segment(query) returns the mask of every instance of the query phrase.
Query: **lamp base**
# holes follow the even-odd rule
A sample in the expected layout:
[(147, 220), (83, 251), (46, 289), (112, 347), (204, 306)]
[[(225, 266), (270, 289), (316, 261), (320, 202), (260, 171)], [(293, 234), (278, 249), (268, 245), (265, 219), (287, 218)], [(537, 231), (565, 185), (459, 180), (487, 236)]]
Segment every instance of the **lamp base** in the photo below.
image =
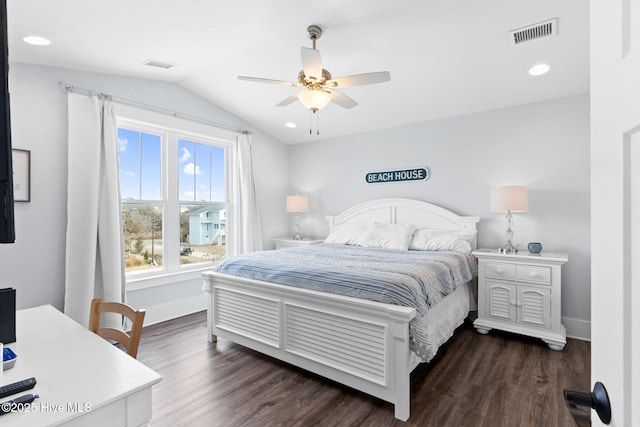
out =
[(509, 209), (506, 216), (508, 226), (506, 231), (507, 239), (506, 245), (499, 249), (499, 252), (505, 254), (518, 253), (518, 249), (513, 247), (511, 240), (513, 236), (512, 221), (512, 215)]
[(499, 252), (503, 254), (509, 254), (513, 253), (516, 254), (518, 253), (518, 249), (513, 247), (511, 241), (509, 240), (505, 245), (504, 247), (500, 248), (499, 247)]
[(296, 212), (295, 219), (295, 234), (293, 238), (293, 240), (302, 240), (302, 237), (299, 231), (299, 220), (300, 214)]

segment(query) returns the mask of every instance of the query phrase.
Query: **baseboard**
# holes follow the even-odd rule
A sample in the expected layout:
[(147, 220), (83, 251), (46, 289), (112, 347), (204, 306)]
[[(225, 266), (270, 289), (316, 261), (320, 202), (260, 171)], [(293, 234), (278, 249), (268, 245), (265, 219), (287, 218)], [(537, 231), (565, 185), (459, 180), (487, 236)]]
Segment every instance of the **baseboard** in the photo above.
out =
[[(206, 310), (207, 306), (207, 294), (203, 294), (158, 305), (146, 307), (145, 326), (151, 325), (201, 311)], [(591, 341), (591, 322), (585, 320), (563, 317), (561, 322), (565, 325), (567, 332), (567, 337), (580, 340)]]
[(146, 326), (166, 321), (204, 310), (207, 308), (207, 294), (203, 293), (199, 295), (184, 299), (177, 300), (167, 303), (145, 307), (146, 313), (144, 324)]
[(566, 327), (567, 337), (585, 341), (591, 341), (591, 322), (585, 320), (563, 317), (562, 320), (563, 325)]

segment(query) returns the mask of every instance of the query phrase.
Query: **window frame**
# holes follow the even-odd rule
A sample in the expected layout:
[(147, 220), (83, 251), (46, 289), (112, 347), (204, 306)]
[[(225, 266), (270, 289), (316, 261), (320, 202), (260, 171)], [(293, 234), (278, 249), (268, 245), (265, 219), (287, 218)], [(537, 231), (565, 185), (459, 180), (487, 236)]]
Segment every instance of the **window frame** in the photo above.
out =
[[(126, 290), (134, 290), (169, 284), (199, 278), (202, 271), (209, 270), (218, 263), (213, 261), (180, 266), (180, 205), (207, 205), (215, 203), (224, 203), (226, 211), (226, 251), (228, 255), (233, 253), (235, 224), (232, 215), (237, 185), (236, 162), (237, 133), (201, 123), (134, 107), (122, 105), (116, 109), (116, 127), (155, 134), (161, 136), (161, 164), (162, 200), (121, 200), (121, 204), (163, 205), (163, 265), (158, 269), (126, 274)], [(224, 200), (201, 202), (180, 200), (178, 184), (179, 158), (178, 140), (186, 140), (214, 145), (224, 148), (225, 152), (224, 166), (225, 170)], [(174, 218), (172, 225), (166, 220)]]

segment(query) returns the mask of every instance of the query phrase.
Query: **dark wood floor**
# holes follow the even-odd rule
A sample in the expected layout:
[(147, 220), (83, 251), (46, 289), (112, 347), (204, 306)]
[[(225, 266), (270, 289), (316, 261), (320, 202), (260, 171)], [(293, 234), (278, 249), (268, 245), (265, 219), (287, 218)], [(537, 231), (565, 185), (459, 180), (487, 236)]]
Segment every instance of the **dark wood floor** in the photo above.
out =
[(206, 314), (203, 312), (144, 328), (138, 359), (162, 375), (164, 380), (153, 388), (153, 427), (168, 426), (461, 426), (575, 426), (563, 402), (563, 389), (568, 388), (590, 390), (590, 343), (571, 339), (562, 352), (552, 351), (539, 340), (493, 331), (487, 335), (477, 334), (470, 323), (463, 324), (432, 363), (420, 365), (412, 374), (411, 418), (405, 423), (394, 419), (393, 405), (221, 339), (218, 343), (208, 344), (206, 334)]

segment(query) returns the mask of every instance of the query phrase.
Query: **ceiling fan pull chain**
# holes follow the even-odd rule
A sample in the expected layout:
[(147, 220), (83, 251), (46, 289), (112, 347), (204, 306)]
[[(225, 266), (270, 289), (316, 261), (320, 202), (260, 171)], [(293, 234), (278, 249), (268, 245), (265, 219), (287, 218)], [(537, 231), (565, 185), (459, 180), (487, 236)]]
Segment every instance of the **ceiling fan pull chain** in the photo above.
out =
[(319, 135), (319, 110), (315, 109), (310, 109), (309, 112), (309, 124), (310, 122), (309, 129), (309, 134), (311, 135), (313, 134), (312, 130), (313, 124), (313, 119), (312, 115), (316, 115), (316, 134)]

